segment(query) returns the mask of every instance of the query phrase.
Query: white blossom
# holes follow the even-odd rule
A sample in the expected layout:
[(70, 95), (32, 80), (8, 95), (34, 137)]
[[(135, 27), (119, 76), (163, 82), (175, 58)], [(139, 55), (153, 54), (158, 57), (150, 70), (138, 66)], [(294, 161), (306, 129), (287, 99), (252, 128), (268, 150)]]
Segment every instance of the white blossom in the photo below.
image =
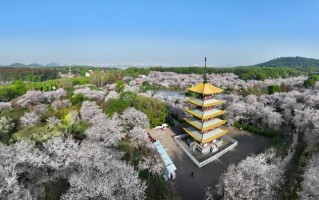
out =
[(76, 89), (74, 92), (74, 94), (81, 94), (86, 97), (91, 99), (95, 99), (100, 100), (104, 99), (104, 98), (106, 94), (104, 91), (92, 90), (89, 88), (88, 87), (84, 88)]
[(130, 107), (123, 111), (123, 113), (121, 116), (121, 117), (123, 121), (130, 129), (134, 127), (148, 128), (149, 126), (149, 120), (146, 114), (145, 114), (140, 111), (139, 111), (132, 107)]
[(302, 177), (303, 177), (303, 180), (301, 184), (302, 188), (302, 190), (299, 194), (301, 198), (301, 199), (305, 199), (312, 200), (318, 199), (319, 195), (319, 180), (318, 176), (319, 172), (319, 153), (317, 153), (311, 157), (306, 166), (305, 171)]
[(38, 124), (40, 121), (40, 119), (38, 115), (34, 112), (26, 112), (20, 119), (20, 124), (23, 126), (30, 126)]
[(50, 118), (46, 119), (48, 125), (51, 126), (56, 126), (54, 125), (60, 126), (61, 124), (61, 120), (56, 117), (48, 117)]
[(275, 190), (283, 180), (283, 170), (278, 163), (273, 152), (267, 152), (265, 153), (248, 157), (244, 160), (243, 160), (236, 166), (233, 164), (230, 165), (225, 173), (224, 173), (218, 186), (219, 192), (223, 195), (223, 199), (227, 200), (238, 199), (272, 199), (275, 193)]
[(12, 107), (11, 103), (9, 102), (0, 102), (0, 111), (6, 109), (11, 109)]
[(14, 129), (15, 125), (12, 119), (8, 118), (4, 116), (2, 117), (0, 117), (0, 137), (11, 132)]

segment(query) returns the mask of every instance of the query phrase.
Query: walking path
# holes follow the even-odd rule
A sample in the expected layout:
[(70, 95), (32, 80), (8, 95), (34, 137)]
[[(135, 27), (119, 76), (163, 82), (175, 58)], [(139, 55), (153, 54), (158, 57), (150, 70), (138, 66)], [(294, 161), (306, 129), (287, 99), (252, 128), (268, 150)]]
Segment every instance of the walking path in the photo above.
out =
[(281, 166), (284, 167), (286, 167), (289, 162), (292, 158), (295, 153), (298, 141), (298, 132), (294, 132), (296, 133), (293, 133), (293, 141), (289, 149), (287, 156), (283, 158), (282, 163), (281, 161)]

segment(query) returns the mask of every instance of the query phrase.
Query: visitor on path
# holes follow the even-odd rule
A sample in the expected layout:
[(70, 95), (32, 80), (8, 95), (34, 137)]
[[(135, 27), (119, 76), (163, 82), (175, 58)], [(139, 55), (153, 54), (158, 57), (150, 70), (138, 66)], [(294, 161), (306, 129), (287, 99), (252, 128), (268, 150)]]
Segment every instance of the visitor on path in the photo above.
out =
[(194, 172), (192, 170), (191, 174), (191, 177), (194, 177)]

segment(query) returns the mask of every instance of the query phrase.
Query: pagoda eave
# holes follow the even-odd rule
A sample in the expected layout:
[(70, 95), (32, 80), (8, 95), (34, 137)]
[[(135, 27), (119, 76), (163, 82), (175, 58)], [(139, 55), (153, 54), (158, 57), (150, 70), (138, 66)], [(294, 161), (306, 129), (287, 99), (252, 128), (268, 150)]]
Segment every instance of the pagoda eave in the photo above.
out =
[(196, 99), (188, 99), (187, 101), (192, 104), (196, 106), (200, 106), (205, 108), (208, 107), (220, 105), (221, 105), (225, 102), (222, 100), (217, 100), (211, 103), (205, 103), (205, 101), (201, 101)]
[(202, 133), (196, 129), (192, 127), (184, 127), (183, 130), (187, 133), (193, 138), (200, 143), (206, 143), (218, 138), (228, 133), (228, 131), (219, 128), (203, 134), (204, 133)]
[(217, 118), (213, 120), (211, 120), (211, 125), (207, 125), (205, 124), (210, 123), (210, 122), (203, 122), (198, 120), (194, 120), (194, 118), (184, 118), (185, 121), (189, 124), (197, 129), (202, 131), (206, 131), (217, 127), (226, 123), (227, 122), (226, 120), (222, 120)]
[(186, 113), (187, 112), (192, 115), (198, 118), (203, 120), (219, 116), (224, 114), (226, 112), (223, 110), (215, 110), (217, 111), (211, 114), (205, 115), (204, 112), (196, 110), (197, 109), (186, 109)]

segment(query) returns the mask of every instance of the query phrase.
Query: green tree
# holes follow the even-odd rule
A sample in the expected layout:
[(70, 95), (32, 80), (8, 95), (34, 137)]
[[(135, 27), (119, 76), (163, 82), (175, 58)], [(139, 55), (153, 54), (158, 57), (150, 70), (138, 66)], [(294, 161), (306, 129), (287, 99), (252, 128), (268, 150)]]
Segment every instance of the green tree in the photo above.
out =
[(278, 92), (282, 92), (281, 87), (280, 85), (270, 85), (269, 87), (268, 85), (268, 90), (269, 94), (272, 94)]
[(14, 93), (18, 96), (25, 94), (28, 88), (27, 87), (25, 83), (19, 80), (17, 81), (15, 81), (12, 86), (12, 89)]
[(121, 80), (117, 80), (116, 83), (116, 92), (120, 93), (124, 91), (125, 86), (125, 82)]

